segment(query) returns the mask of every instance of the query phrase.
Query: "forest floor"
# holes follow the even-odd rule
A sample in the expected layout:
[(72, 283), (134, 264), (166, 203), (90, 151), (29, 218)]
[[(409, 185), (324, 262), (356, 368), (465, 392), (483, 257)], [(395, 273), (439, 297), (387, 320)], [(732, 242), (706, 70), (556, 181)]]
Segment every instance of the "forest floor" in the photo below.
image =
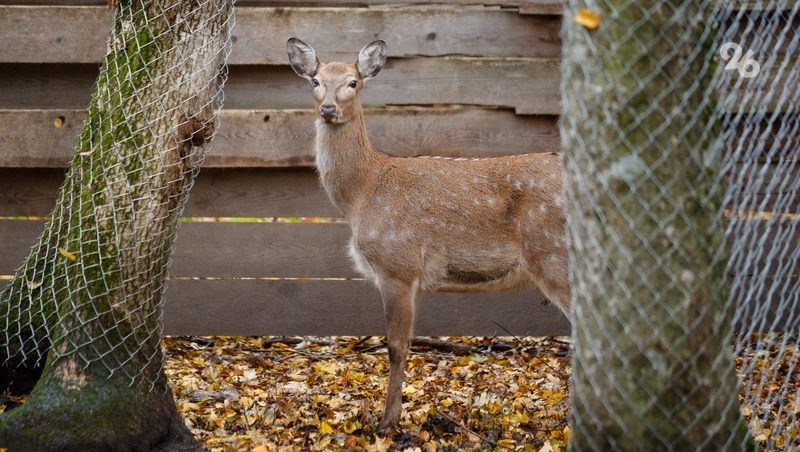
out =
[(180, 413), (201, 444), (212, 451), (333, 450), (409, 450), (413, 451), (500, 450), (561, 451), (571, 435), (567, 423), (571, 346), (568, 338), (496, 338), (455, 337), (438, 339), (424, 338), (412, 348), (407, 365), (401, 428), (386, 436), (376, 435), (375, 428), (380, 418), (388, 375), (388, 356), (380, 337), (319, 337), (196, 337), (165, 339), (166, 371), (172, 383)]

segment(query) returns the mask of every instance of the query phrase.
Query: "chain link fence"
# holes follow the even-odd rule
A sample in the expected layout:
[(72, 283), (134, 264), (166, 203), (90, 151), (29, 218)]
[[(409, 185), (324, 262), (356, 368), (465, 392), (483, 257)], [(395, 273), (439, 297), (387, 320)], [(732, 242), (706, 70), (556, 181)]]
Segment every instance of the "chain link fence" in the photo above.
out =
[(223, 0), (181, 1), (117, 1), (107, 56), (102, 65), (72, 161), (58, 195), (57, 203), (40, 239), (0, 296), (0, 353), (7, 366), (37, 366), (69, 358), (79, 367), (127, 378), (132, 382), (157, 378), (161, 365), (160, 346), (163, 292), (178, 218), (216, 127), (216, 117), (222, 103), (222, 89), (227, 74), (225, 66), (233, 23), (232, 2)]
[(562, 69), (564, 102), (562, 133), (570, 208), (569, 229), (576, 343), (572, 395), (573, 449), (608, 449), (729, 450), (760, 446), (770, 450), (793, 450), (800, 445), (798, 352), (800, 319), (800, 197), (800, 4), (794, 1), (568, 0), (564, 14), (565, 62)]

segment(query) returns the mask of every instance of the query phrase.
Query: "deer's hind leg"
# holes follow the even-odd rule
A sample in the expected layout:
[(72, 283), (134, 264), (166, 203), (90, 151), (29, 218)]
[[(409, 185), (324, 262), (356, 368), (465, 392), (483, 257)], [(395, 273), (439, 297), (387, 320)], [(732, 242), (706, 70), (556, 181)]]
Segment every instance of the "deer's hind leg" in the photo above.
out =
[(404, 379), (405, 363), (411, 340), (415, 315), (416, 301), (419, 289), (417, 281), (409, 283), (379, 276), (378, 284), (383, 301), (390, 366), (390, 374), (384, 413), (378, 429), (385, 430), (398, 425), (402, 408), (402, 387)]

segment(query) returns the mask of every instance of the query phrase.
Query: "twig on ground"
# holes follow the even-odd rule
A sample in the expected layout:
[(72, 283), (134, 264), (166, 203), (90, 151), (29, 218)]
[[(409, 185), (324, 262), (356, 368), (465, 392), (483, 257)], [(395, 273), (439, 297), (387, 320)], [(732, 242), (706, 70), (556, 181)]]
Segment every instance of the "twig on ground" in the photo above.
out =
[[(555, 373), (563, 380), (565, 380), (569, 378), (564, 372), (556, 368), (548, 363), (543, 359), (538, 356), (534, 355), (531, 357), (536, 359), (543, 364), (549, 369)], [(519, 341), (519, 338), (502, 325), (495, 321), (493, 323), (502, 329), (508, 334), (512, 336), (515, 340)]]
[(490, 441), (486, 437), (480, 434), (469, 428), (447, 414), (437, 410), (438, 414), (444, 417), (454, 424), (455, 426), (468, 433), (474, 435), (479, 438), (485, 443)]
[(470, 354), (474, 352), (473, 347), (468, 345), (458, 343), (450, 341), (440, 340), (427, 337), (418, 337), (412, 339), (411, 347), (422, 347), (458, 354)]

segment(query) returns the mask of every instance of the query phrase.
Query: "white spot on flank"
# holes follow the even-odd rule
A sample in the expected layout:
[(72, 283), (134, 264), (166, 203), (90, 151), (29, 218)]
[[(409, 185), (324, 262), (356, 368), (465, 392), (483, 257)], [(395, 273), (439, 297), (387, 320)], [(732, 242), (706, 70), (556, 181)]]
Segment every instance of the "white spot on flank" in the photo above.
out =
[(543, 213), (545, 213), (548, 209), (547, 205), (544, 203), (543, 203), (539, 205), (539, 211)]

